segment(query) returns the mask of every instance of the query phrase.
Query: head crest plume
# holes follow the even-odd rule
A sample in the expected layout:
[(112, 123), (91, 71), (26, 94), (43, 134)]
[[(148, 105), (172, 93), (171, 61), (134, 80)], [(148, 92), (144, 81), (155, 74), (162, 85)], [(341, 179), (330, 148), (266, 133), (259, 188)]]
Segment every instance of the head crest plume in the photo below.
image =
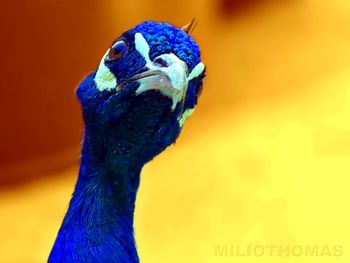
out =
[(186, 32), (187, 34), (191, 34), (191, 32), (193, 32), (197, 24), (197, 22), (195, 18), (193, 18), (190, 23), (189, 23), (183, 27), (182, 26), (182, 30)]

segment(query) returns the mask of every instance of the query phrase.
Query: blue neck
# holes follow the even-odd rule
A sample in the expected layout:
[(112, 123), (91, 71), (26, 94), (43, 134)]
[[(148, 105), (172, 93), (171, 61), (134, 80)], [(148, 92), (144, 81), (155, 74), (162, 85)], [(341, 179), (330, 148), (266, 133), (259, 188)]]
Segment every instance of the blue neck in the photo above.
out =
[(98, 92), (94, 83), (94, 72), (82, 81), (77, 91), (78, 97), (82, 105), (85, 130), (80, 169), (78, 179), (72, 199), (49, 258), (49, 263), (64, 262), (90, 262), (94, 263), (105, 262), (139, 262), (133, 235), (133, 218), (136, 195), (139, 184), (141, 170), (144, 164), (151, 160), (168, 146), (175, 141), (181, 131), (177, 119), (179, 109), (173, 113), (169, 111), (172, 101), (153, 90), (136, 96), (133, 95), (138, 83), (131, 83), (124, 87), (122, 92)]
[(133, 217), (137, 190), (139, 185), (140, 173), (142, 165), (136, 166), (119, 154), (108, 143), (104, 142), (98, 137), (86, 133), (83, 146), (81, 165), (78, 179), (72, 199), (49, 258), (49, 263), (56, 262), (139, 262), (133, 235)]

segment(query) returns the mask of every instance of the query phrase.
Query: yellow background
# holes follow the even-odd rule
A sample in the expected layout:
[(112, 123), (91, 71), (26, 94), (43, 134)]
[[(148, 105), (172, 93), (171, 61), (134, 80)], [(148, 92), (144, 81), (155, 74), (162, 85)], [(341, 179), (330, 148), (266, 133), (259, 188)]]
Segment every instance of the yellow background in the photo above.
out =
[[(186, 124), (178, 141), (144, 168), (136, 207), (135, 232), (141, 262), (350, 262), (349, 192), (350, 158), (350, 2), (345, 0), (264, 1), (236, 13), (231, 17), (220, 17), (215, 10), (215, 1), (177, 1), (171, 11), (171, 3), (160, 5), (158, 13), (148, 6), (146, 0), (133, 3), (121, 0), (119, 5), (110, 1), (101, 1), (108, 19), (114, 19), (112, 15), (120, 9), (134, 10), (133, 15), (118, 20), (122, 31), (146, 18), (174, 21), (180, 25), (192, 13), (200, 21), (193, 35), (202, 47), (203, 60), (207, 67), (207, 76), (201, 99), (195, 112)], [(66, 209), (75, 183), (78, 168), (74, 166), (26, 184), (0, 189), (0, 262), (45, 262)], [(302, 246), (315, 245), (342, 246), (342, 256), (260, 256), (222, 256), (214, 254), (217, 246), (238, 245), (244, 250), (249, 244)], [(106, 22), (109, 31), (113, 30), (113, 22)]]

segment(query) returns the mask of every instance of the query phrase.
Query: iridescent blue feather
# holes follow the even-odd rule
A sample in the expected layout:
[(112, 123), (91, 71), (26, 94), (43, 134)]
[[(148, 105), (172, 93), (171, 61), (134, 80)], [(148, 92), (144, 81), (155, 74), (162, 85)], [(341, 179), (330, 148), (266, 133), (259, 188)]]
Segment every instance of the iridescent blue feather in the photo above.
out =
[(81, 103), (85, 127), (79, 175), (71, 201), (49, 258), (49, 263), (60, 262), (139, 262), (133, 234), (133, 218), (136, 195), (139, 184), (141, 170), (144, 164), (151, 160), (176, 140), (180, 132), (179, 118), (186, 109), (191, 109), (196, 105), (204, 73), (189, 81), (184, 102), (177, 104), (175, 110), (171, 110), (172, 100), (157, 90), (150, 90), (135, 96), (135, 92), (140, 85), (138, 81), (129, 81), (133, 76), (148, 71), (145, 67), (146, 61), (135, 48), (135, 33), (141, 33), (150, 47), (150, 59), (153, 60), (163, 54), (173, 53), (187, 65), (188, 74), (200, 63), (200, 53), (197, 43), (185, 32), (169, 24), (147, 21), (124, 33), (117, 41), (121, 39), (127, 43), (128, 52), (116, 61), (104, 62), (118, 83), (123, 83), (123, 87), (120, 91), (112, 90), (98, 90), (96, 82), (96, 72), (92, 73), (84, 79), (77, 90), (77, 95)]

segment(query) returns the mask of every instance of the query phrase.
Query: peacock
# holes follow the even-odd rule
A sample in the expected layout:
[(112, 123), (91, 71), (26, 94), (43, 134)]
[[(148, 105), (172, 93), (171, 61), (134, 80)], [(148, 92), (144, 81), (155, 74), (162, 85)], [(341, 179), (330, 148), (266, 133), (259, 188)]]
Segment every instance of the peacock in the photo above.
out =
[(69, 206), (48, 259), (49, 263), (60, 262), (139, 262), (133, 231), (133, 222), (135, 203), (142, 167), (176, 140), (186, 120), (193, 111), (201, 91), (206, 68), (201, 61), (199, 48), (190, 33), (196, 23), (193, 21), (182, 29), (165, 22), (146, 21), (127, 31), (114, 41), (103, 57), (97, 69), (86, 77), (77, 88), (76, 93), (81, 104), (84, 123), (84, 129), (79, 174)]

